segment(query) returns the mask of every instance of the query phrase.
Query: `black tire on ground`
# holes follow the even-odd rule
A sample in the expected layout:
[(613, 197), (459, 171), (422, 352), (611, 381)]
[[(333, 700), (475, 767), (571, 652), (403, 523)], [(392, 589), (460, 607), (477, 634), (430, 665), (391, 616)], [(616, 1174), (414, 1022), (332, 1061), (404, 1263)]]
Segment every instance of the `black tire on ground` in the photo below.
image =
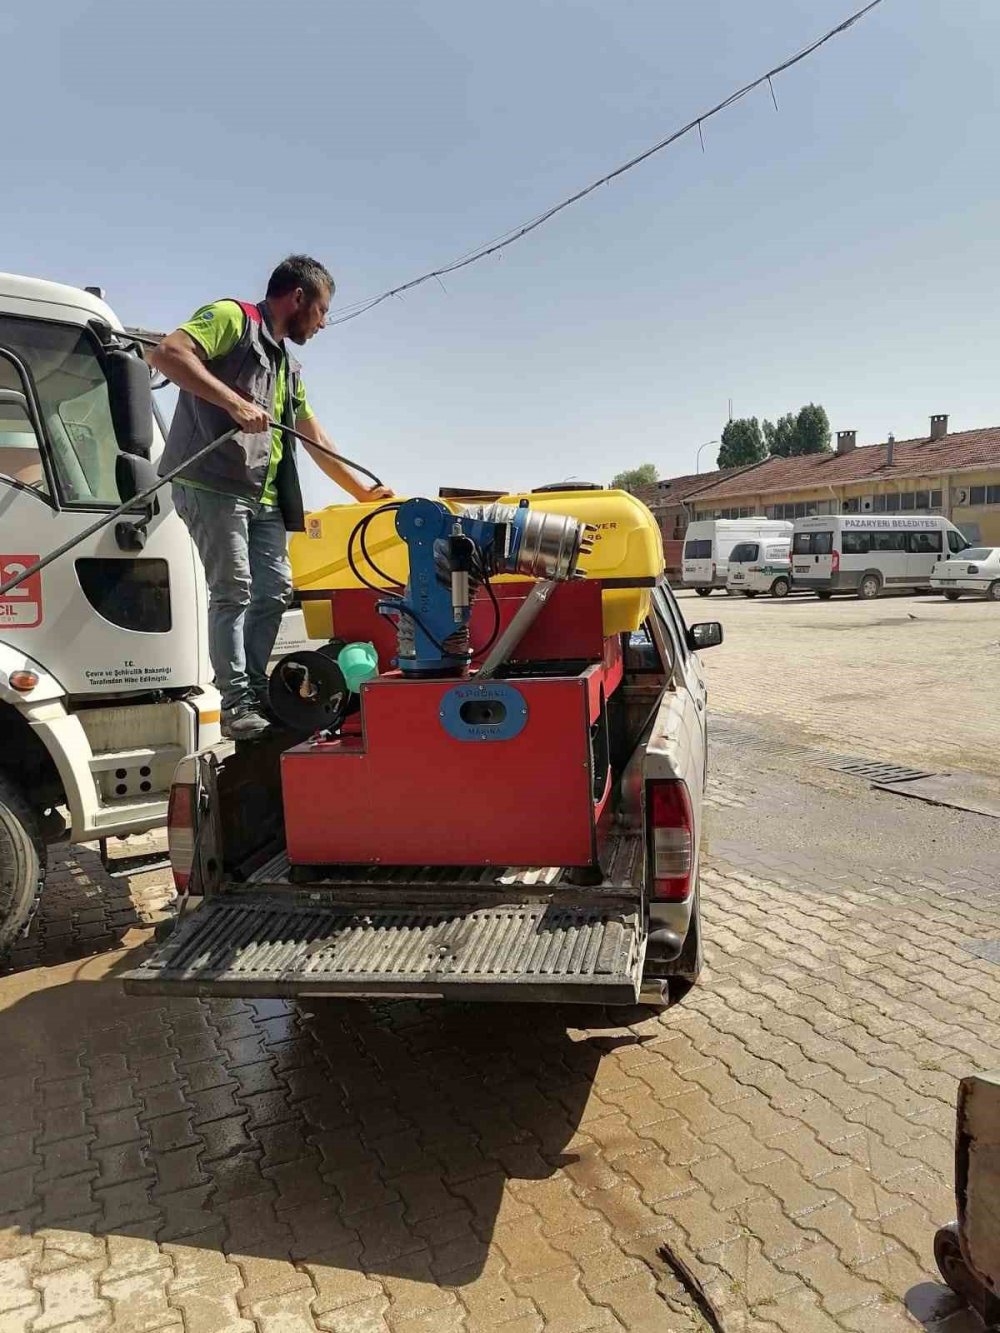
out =
[(989, 587), (986, 594), (987, 599), (993, 601), (1000, 601), (1000, 580), (995, 580)]
[(775, 579), (771, 587), (771, 595), (778, 598), (783, 598), (787, 596), (790, 591), (790, 581), (786, 578), (780, 577)]
[(13, 782), (0, 774), (0, 961), (7, 954), (17, 938), (30, 921), (40, 896), (46, 863), (46, 847), (41, 835), (37, 816)]
[(947, 590), (943, 592), (945, 598), (950, 601), (958, 601), (961, 595), (961, 593), (957, 590)]
[(816, 595), (820, 600), (827, 601), (831, 599), (833, 595), (831, 591), (817, 591)]
[(749, 590), (745, 592), (745, 597), (749, 599), (753, 599), (758, 595), (757, 591)]
[(860, 580), (857, 590), (857, 598), (864, 600), (873, 600), (880, 596), (882, 589), (882, 582), (881, 577), (876, 571), (866, 571)]
[(697, 587), (695, 590), (698, 595), (702, 597), (706, 597), (710, 595), (712, 590), (711, 588)]

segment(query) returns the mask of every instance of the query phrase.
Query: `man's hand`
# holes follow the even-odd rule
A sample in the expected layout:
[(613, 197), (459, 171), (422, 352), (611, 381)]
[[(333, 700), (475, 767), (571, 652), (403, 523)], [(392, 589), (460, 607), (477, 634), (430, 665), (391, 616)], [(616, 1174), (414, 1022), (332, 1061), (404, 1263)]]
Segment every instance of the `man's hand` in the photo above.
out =
[(249, 434), (261, 433), (267, 430), (269, 426), (269, 420), (267, 411), (257, 403), (234, 395), (233, 404), (227, 408), (230, 415), (243, 431)]
[(392, 499), (395, 494), (393, 490), (385, 485), (380, 486), (374, 486), (363, 492), (356, 498), (361, 502), (369, 502)]

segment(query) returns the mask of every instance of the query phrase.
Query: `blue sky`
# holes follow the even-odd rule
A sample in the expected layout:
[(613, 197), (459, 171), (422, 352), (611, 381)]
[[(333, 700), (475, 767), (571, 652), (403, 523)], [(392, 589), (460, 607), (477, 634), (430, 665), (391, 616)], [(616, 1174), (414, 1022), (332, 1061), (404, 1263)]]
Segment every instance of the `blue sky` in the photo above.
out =
[[(704, 155), (694, 135), (598, 192), (507, 252), (316, 337), (302, 355), (313, 406), (344, 451), (366, 461), (401, 493), (434, 493), (440, 484), (524, 487), (570, 476), (603, 480), (622, 467), (653, 460), (664, 475), (693, 470), (697, 445), (719, 435), (731, 397), (736, 415), (773, 416), (813, 399), (862, 441), (924, 433), (930, 412), (950, 412), (953, 429), (1000, 422), (997, 363), (1000, 328), (1000, 176), (998, 162), (1000, 7), (994, 0), (886, 0), (870, 17), (776, 82), (778, 114), (764, 90), (706, 125)], [(284, 0), (175, 0), (166, 7), (111, 0), (44, 0), (0, 12), (7, 207), (0, 216), (2, 267), (79, 284), (100, 283), (124, 321), (171, 328), (208, 298), (258, 295), (272, 263), (290, 250), (312, 251), (335, 271), (341, 305), (379, 292), (508, 229), (636, 152), (831, 27), (861, 0), (507, 0), (503, 7), (460, 0)], [(311, 474), (306, 491), (314, 504), (339, 498), (332, 485)]]

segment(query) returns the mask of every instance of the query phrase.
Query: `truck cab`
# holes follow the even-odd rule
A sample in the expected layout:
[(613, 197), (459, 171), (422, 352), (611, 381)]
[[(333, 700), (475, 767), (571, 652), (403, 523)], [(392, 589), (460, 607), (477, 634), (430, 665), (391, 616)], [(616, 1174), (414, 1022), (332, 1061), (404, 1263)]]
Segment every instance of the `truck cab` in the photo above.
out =
[[(165, 823), (170, 782), (179, 759), (218, 740), (219, 696), (212, 685), (205, 633), (206, 591), (196, 552), (167, 498), (93, 534), (46, 568), (0, 598), (0, 957), (27, 922), (43, 881), (47, 841), (66, 836), (77, 843), (144, 831)], [(0, 586), (14, 578), (120, 505), (122, 472), (148, 476), (164, 445), (159, 420), (131, 402), (121, 357), (140, 358), (115, 314), (95, 292), (13, 275), (0, 275)]]

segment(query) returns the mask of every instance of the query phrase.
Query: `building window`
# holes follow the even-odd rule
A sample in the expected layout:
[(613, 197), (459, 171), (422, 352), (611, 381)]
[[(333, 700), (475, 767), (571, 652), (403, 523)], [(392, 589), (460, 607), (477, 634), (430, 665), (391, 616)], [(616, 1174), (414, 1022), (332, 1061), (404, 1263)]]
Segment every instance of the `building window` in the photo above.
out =
[(913, 493), (903, 493), (900, 497), (900, 509), (905, 512), (915, 510), (915, 497)]
[(986, 486), (974, 486), (970, 488), (969, 497), (969, 505), (976, 506), (985, 504)]
[(901, 507), (900, 502), (901, 496), (897, 493), (890, 493), (885, 496), (886, 505), (884, 511), (888, 513), (899, 512)]
[(1000, 485), (993, 485), (986, 488), (987, 492), (986, 501), (987, 504), (1000, 504)]
[(930, 504), (930, 492), (925, 490), (915, 492), (915, 505), (917, 510), (926, 510)]
[(886, 495), (882, 494), (876, 494), (872, 499), (872, 512), (877, 513), (884, 513), (886, 510)]
[(943, 501), (943, 495), (941, 490), (932, 490), (930, 498), (930, 504), (932, 508), (941, 508)]

